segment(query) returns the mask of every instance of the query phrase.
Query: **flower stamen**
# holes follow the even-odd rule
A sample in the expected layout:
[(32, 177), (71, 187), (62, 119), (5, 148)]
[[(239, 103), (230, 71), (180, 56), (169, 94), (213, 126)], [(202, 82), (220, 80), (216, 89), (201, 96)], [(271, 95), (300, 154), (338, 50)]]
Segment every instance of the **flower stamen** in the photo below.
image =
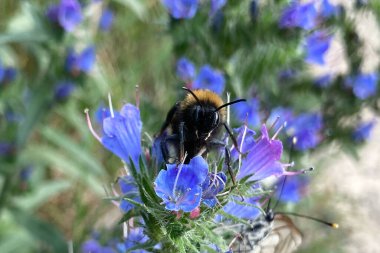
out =
[(84, 112), (86, 115), (86, 119), (88, 127), (93, 136), (100, 142), (101, 142), (101, 139), (98, 134), (97, 134), (93, 128), (89, 114), (89, 110), (87, 107), (84, 111)]

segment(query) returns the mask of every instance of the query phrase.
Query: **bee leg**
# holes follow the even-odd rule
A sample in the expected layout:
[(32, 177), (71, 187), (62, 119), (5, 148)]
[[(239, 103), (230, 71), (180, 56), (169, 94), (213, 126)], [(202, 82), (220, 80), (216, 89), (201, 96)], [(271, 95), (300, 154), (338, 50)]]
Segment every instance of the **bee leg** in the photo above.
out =
[(229, 149), (225, 146), (225, 164), (227, 167), (229, 173), (231, 177), (231, 179), (233, 183), (233, 185), (236, 185), (236, 179), (231, 167), (230, 163), (231, 159), (231, 154)]
[(237, 141), (232, 132), (232, 131), (229, 126), (225, 123), (223, 123), (224, 126), (228, 134), (231, 139), (236, 150), (241, 154), (240, 150), (238, 146)]
[(169, 111), (166, 117), (166, 119), (162, 126), (160, 131), (159, 134), (160, 135), (162, 134), (171, 123), (175, 114), (177, 111), (179, 107), (180, 102), (177, 102)]
[[(174, 161), (169, 160), (173, 158), (173, 156), (171, 156), (168, 146), (169, 144), (167, 143), (172, 142), (178, 143), (178, 135), (174, 134), (176, 135), (171, 135), (167, 136), (161, 141), (160, 146), (162, 154), (166, 163), (173, 163), (177, 161), (178, 152), (174, 157)], [(179, 144), (173, 144), (176, 146)]]
[(182, 162), (184, 158), (185, 154), (184, 145), (184, 122), (180, 122), (179, 125), (179, 146), (180, 144), (179, 148), (180, 152), (179, 161)]

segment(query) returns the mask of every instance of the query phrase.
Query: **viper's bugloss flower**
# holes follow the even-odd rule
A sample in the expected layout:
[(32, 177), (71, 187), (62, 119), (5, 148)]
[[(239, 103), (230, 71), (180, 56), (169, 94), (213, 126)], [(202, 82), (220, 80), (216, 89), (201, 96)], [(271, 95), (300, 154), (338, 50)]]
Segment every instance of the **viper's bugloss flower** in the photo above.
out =
[(329, 0), (322, 0), (319, 11), (321, 16), (325, 18), (328, 18), (339, 14), (339, 9), (336, 5), (332, 5)]
[(193, 88), (196, 89), (208, 89), (218, 94), (222, 94), (224, 90), (225, 86), (225, 79), (223, 75), (220, 71), (214, 69), (210, 66), (209, 65), (206, 65), (202, 66), (197, 77), (196, 78), (193, 83)]
[(193, 18), (196, 13), (198, 6), (198, 0), (162, 0), (162, 2), (165, 7), (172, 17), (176, 19), (189, 19)]
[(359, 124), (356, 128), (352, 134), (352, 137), (355, 142), (363, 142), (369, 139), (370, 135), (372, 130), (375, 125), (375, 121), (369, 121), (371, 122), (367, 122)]
[(267, 120), (267, 124), (271, 126), (272, 125), (277, 121), (277, 124), (282, 125), (286, 122), (289, 123), (294, 117), (293, 110), (289, 108), (285, 107), (275, 107), (277, 108), (273, 108)]
[[(141, 199), (139, 193), (138, 188), (134, 179), (132, 176), (124, 176), (120, 178), (119, 178), (118, 182), (122, 195), (122, 197), (126, 197), (132, 199), (137, 202), (141, 203)], [(119, 207), (123, 212), (127, 212), (131, 210), (134, 206), (134, 205), (126, 200), (122, 199), (121, 199)]]
[(318, 30), (320, 31), (316, 31), (309, 35), (306, 39), (305, 47), (306, 56), (305, 60), (309, 63), (311, 63), (321, 65), (325, 64), (324, 54), (328, 51), (332, 39), (331, 35), (327, 34), (327, 32), (322, 30)]
[(245, 219), (253, 219), (257, 217), (260, 213), (260, 211), (257, 207), (261, 204), (257, 201), (261, 198), (257, 197), (244, 198), (244, 203), (238, 203), (242, 201), (240, 197), (235, 197), (234, 199), (229, 201), (223, 208), (223, 211), (238, 218)]
[(295, 117), (287, 126), (286, 131), (289, 136), (296, 137), (297, 141), (294, 146), (296, 150), (304, 151), (315, 147), (319, 144), (322, 139), (321, 133), (320, 133), (323, 127), (322, 116), (318, 113), (304, 113)]
[(289, 6), (284, 9), (280, 18), (279, 23), (280, 28), (293, 28), (298, 27), (306, 30), (310, 30), (314, 28), (317, 24), (318, 20), (318, 14), (313, 2), (307, 3), (299, 3), (299, 1), (293, 1)]
[(178, 77), (182, 80), (186, 82), (189, 82), (193, 80), (196, 74), (196, 70), (194, 64), (188, 59), (184, 57), (183, 57), (179, 59), (176, 64), (176, 73)]
[(222, 172), (220, 172), (216, 174), (214, 173), (209, 173), (206, 178), (204, 182), (202, 184), (202, 191), (203, 189), (202, 198), (202, 202), (205, 204), (209, 207), (213, 207), (217, 204), (216, 195), (219, 193), (225, 188), (225, 186), (227, 179), (226, 175)]
[(234, 105), (233, 104), (233, 109), (238, 120), (242, 122), (246, 122), (249, 126), (254, 127), (259, 127), (261, 122), (259, 110), (260, 108), (260, 103), (258, 99), (254, 98), (249, 98), (246, 102), (238, 103)]
[(285, 202), (297, 203), (298, 202), (306, 195), (309, 182), (308, 178), (301, 176), (296, 176), (292, 177), (287, 177), (284, 185), (282, 189), (282, 186), (284, 178), (282, 178), (278, 181), (277, 186), (276, 196), (280, 201)]
[(4, 67), (0, 60), (0, 86), (3, 84), (12, 82), (16, 78), (17, 74), (17, 70), (13, 67)]
[(72, 93), (75, 89), (75, 87), (76, 87), (74, 83), (67, 81), (61, 81), (56, 84), (54, 88), (54, 99), (59, 102), (65, 101)]
[(20, 181), (25, 182), (29, 180), (32, 174), (33, 170), (33, 166), (29, 166), (31, 165), (27, 166), (21, 169), (20, 174), (19, 172), (19, 177)]
[(147, 235), (145, 235), (143, 229), (140, 227), (135, 227), (137, 228), (133, 228), (129, 231), (128, 236), (125, 241), (124, 244), (125, 248), (125, 252), (140, 253), (148, 253), (148, 251), (142, 249), (138, 249), (131, 251), (128, 250), (132, 248), (139, 244), (142, 244), (148, 241), (149, 239)]
[(76, 26), (82, 22), (83, 18), (82, 12), (80, 4), (77, 0), (61, 0), (59, 4), (51, 5), (48, 9), (46, 13), (47, 17), (52, 21), (58, 23), (64, 30), (68, 32), (72, 32), (75, 28)]
[(319, 87), (321, 88), (325, 88), (330, 86), (332, 84), (332, 80), (333, 78), (331, 74), (327, 74), (322, 76), (321, 76), (316, 79), (315, 78), (314, 84)]
[(264, 124), (261, 128), (262, 135), (260, 138), (253, 146), (247, 155), (242, 161), (242, 165), (236, 177), (238, 180), (243, 178), (249, 176), (248, 181), (258, 181), (266, 178), (272, 176), (278, 177), (284, 175), (292, 175), (302, 173), (300, 172), (292, 172), (284, 170), (287, 167), (292, 166), (292, 164), (282, 164), (280, 160), (283, 150), (282, 142), (269, 137), (267, 129)]
[(208, 174), (208, 163), (200, 156), (196, 156), (190, 160), (189, 164), (182, 164), (178, 165), (174, 164), (167, 164), (167, 170), (161, 170), (155, 180), (155, 192), (163, 201), (167, 210), (178, 211), (182, 210), (185, 212), (190, 212), (200, 205), (202, 193), (202, 189), (201, 185), (205, 180)]
[(109, 9), (104, 9), (100, 18), (99, 23), (99, 28), (103, 31), (108, 31), (111, 27), (113, 22), (114, 16), (113, 12)]
[(347, 78), (346, 77), (345, 84), (345, 85), (352, 88), (353, 90), (354, 95), (360, 99), (366, 99), (376, 94), (377, 90), (378, 80), (378, 75), (375, 73), (370, 73), (368, 74), (359, 74), (355, 76)]
[(14, 143), (6, 141), (0, 141), (0, 157), (4, 157), (10, 155), (14, 152), (16, 147)]
[(89, 239), (82, 244), (81, 251), (83, 253), (115, 253), (117, 252), (110, 247), (106, 246), (102, 246), (97, 240), (93, 239)]
[(103, 122), (103, 136), (99, 137), (92, 127), (92, 126), (88, 112), (86, 110), (87, 120), (90, 130), (96, 139), (102, 143), (104, 147), (112, 152), (124, 161), (125, 163), (130, 165), (130, 159), (132, 160), (136, 168), (139, 169), (139, 158), (142, 152), (141, 143), (141, 139), (142, 123), (140, 117), (140, 112), (138, 108), (131, 104), (125, 104), (119, 112), (114, 113), (111, 109), (111, 116), (104, 119)]
[[(249, 128), (245, 125), (244, 125), (240, 127), (233, 130), (237, 134), (237, 138), (236, 138), (238, 146), (240, 152), (244, 154), (249, 152), (252, 149), (256, 142), (254, 138), (255, 134), (256, 135), (255, 131)], [(231, 156), (234, 160), (238, 159), (239, 155), (239, 154), (234, 146), (233, 146), (231, 150)]]
[(95, 62), (95, 56), (96, 58), (95, 51), (95, 47), (93, 46), (88, 46), (79, 53), (75, 53), (73, 49), (69, 49), (68, 52), (66, 59), (65, 66), (67, 71), (74, 75), (78, 75), (80, 72), (89, 73), (93, 67)]
[(227, 2), (227, 0), (211, 0), (210, 3), (210, 14), (208, 15), (212, 16), (216, 14), (218, 10), (219, 11)]
[(104, 106), (104, 104), (100, 104), (94, 114), (96, 123), (101, 124), (102, 124), (103, 120), (108, 117), (111, 117), (111, 113), (109, 109)]

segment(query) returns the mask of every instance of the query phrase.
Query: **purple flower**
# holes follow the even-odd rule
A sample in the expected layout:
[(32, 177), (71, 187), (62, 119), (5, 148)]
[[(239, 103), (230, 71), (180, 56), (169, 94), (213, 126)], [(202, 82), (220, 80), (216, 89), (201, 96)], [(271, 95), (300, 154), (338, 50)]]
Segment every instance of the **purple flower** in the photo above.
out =
[(325, 18), (326, 18), (340, 14), (339, 13), (339, 8), (338, 10), (337, 6), (333, 5), (328, 1), (330, 0), (322, 0), (322, 2), (320, 8), (320, 15)]
[(261, 129), (262, 135), (260, 139), (254, 144), (250, 151), (247, 155), (242, 161), (242, 165), (236, 177), (239, 180), (243, 178), (248, 176), (248, 181), (258, 181), (264, 179), (268, 177), (272, 176), (291, 175), (300, 173), (298, 172), (290, 172), (285, 170), (285, 168), (292, 165), (286, 164), (282, 164), (280, 161), (283, 149), (282, 142), (278, 140), (271, 139), (268, 134), (267, 129), (264, 124)]
[(225, 84), (225, 80), (223, 74), (217, 70), (215, 70), (211, 67), (208, 65), (204, 65), (200, 70), (198, 75), (193, 83), (193, 88), (196, 89), (208, 89), (220, 95), (224, 90)]
[[(253, 130), (249, 128), (245, 125), (242, 126), (233, 130), (235, 131), (233, 132), (237, 133), (237, 138), (236, 138), (240, 152), (244, 154), (249, 152), (255, 144), (256, 143), (254, 137), (257, 134)], [(234, 160), (238, 159), (239, 155), (235, 147), (232, 147), (231, 152), (231, 156)]]
[(140, 227), (136, 227), (138, 228), (133, 228), (129, 231), (128, 236), (125, 241), (124, 244), (125, 248), (125, 252), (138, 253), (148, 253), (148, 251), (140, 249), (139, 250), (127, 251), (130, 249), (133, 247), (134, 247), (139, 244), (142, 244), (148, 241), (149, 240), (148, 236), (145, 235), (143, 229)]
[(227, 2), (227, 0), (211, 0), (210, 5), (210, 14), (208, 15), (212, 16), (216, 14), (218, 10), (220, 10)]
[(140, 112), (138, 108), (131, 104), (125, 104), (119, 112), (114, 113), (111, 109), (111, 116), (104, 119), (103, 122), (103, 130), (104, 134), (101, 138), (96, 134), (92, 126), (88, 112), (86, 110), (87, 120), (90, 130), (96, 139), (102, 143), (104, 147), (115, 154), (125, 162), (130, 165), (130, 158), (136, 167), (139, 168), (139, 158), (142, 152), (141, 143), (141, 139), (142, 123), (140, 119)]
[(253, 127), (257, 127), (260, 125), (261, 121), (259, 112), (260, 106), (259, 100), (255, 98), (251, 98), (246, 101), (246, 102), (242, 103), (238, 103), (232, 107), (238, 120), (242, 122), (247, 122), (249, 126)]
[[(126, 176), (119, 178), (119, 182), (118, 180), (119, 185), (122, 195), (122, 197), (126, 197), (132, 199), (137, 202), (141, 203), (141, 199), (139, 193), (136, 183), (133, 177), (131, 176)], [(119, 207), (123, 212), (127, 212), (131, 210), (134, 206), (134, 205), (126, 200), (122, 199), (121, 199)]]
[(285, 202), (289, 202), (296, 203), (300, 201), (306, 194), (307, 188), (309, 181), (307, 178), (300, 176), (295, 176), (293, 177), (287, 177), (285, 183), (283, 187), (282, 192), (280, 191), (282, 186), (283, 180), (285, 179), (281, 178), (279, 181), (277, 185), (277, 189), (279, 189), (276, 193), (276, 197), (280, 199), (280, 201)]
[(54, 92), (54, 99), (60, 102), (63, 101), (65, 101), (71, 94), (74, 90), (76, 86), (71, 82), (65, 81), (61, 81), (55, 85)]
[(346, 79), (345, 83), (347, 87), (352, 87), (354, 95), (360, 99), (365, 99), (376, 94), (377, 90), (378, 77), (376, 73), (371, 73), (369, 74), (360, 74), (356, 76), (352, 77)]
[(305, 60), (310, 63), (319, 64), (317, 65), (322, 65), (325, 63), (324, 56), (328, 49), (329, 49), (332, 37), (332, 36), (328, 35), (325, 31), (316, 31), (309, 35), (306, 39), (305, 50), (306, 54), (306, 58)]
[(190, 164), (182, 164), (178, 165), (172, 164), (167, 164), (167, 170), (161, 170), (158, 175), (154, 183), (156, 193), (163, 201), (167, 210), (190, 212), (200, 205), (202, 193), (202, 189), (201, 185), (205, 180), (208, 174), (208, 166), (205, 160), (200, 156), (196, 156), (190, 160)]
[(198, 6), (198, 0), (162, 0), (163, 4), (172, 17), (176, 19), (189, 19), (193, 18), (196, 13)]
[(90, 46), (86, 48), (85, 48), (81, 53), (77, 54), (71, 49), (69, 49), (66, 59), (65, 66), (67, 70), (68, 71), (75, 75), (77, 75), (81, 72), (88, 73), (92, 68), (95, 62), (95, 48), (94, 46)]
[(90, 239), (88, 240), (82, 244), (81, 251), (83, 253), (90, 253), (88, 252), (95, 253), (102, 253), (102, 247), (97, 240), (93, 239)]
[(186, 58), (184, 57), (177, 61), (176, 68), (176, 72), (178, 77), (182, 80), (186, 82), (188, 82), (194, 79), (196, 72), (194, 64)]
[(46, 14), (49, 19), (54, 22), (58, 23), (64, 30), (68, 32), (72, 32), (78, 24), (82, 22), (83, 18), (80, 3), (76, 0), (61, 0), (60, 4), (51, 5), (48, 9)]
[(309, 3), (300, 3), (297, 1), (293, 1), (288, 7), (284, 9), (280, 18), (279, 23), (280, 28), (293, 28), (298, 27), (306, 30), (310, 30), (314, 28), (317, 24), (318, 13), (317, 12), (313, 2)]
[(369, 139), (371, 132), (375, 124), (375, 121), (369, 121), (371, 122), (362, 123), (357, 126), (352, 135), (354, 141), (357, 142), (363, 142)]
[(113, 12), (109, 9), (104, 9), (99, 21), (99, 28), (103, 31), (107, 31), (111, 28), (113, 21), (114, 17)]
[(323, 126), (322, 121), (322, 116), (318, 113), (303, 113), (294, 118), (288, 125), (286, 130), (288, 135), (297, 138), (297, 141), (295, 145), (296, 150), (304, 151), (315, 147), (319, 144), (322, 139), (320, 132)]
[(209, 207), (213, 207), (217, 204), (216, 195), (219, 193), (225, 188), (225, 184), (227, 180), (227, 179), (226, 175), (222, 172), (220, 172), (216, 174), (214, 173), (209, 173), (205, 180), (202, 184), (202, 191), (203, 189), (202, 198), (204, 204), (205, 204)]

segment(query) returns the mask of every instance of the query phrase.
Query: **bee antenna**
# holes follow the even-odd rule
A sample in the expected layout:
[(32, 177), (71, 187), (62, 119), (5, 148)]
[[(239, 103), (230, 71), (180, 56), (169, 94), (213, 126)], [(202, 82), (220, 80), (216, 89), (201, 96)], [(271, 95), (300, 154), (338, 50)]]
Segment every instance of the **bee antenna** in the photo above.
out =
[(198, 98), (193, 91), (186, 87), (182, 87), (182, 89), (186, 90), (188, 92), (194, 97), (198, 104), (202, 107), (202, 106), (199, 99)]
[(230, 105), (241, 102), (245, 102), (247, 100), (245, 99), (240, 99), (230, 102), (226, 103), (215, 109), (215, 112), (218, 111), (223, 108)]

